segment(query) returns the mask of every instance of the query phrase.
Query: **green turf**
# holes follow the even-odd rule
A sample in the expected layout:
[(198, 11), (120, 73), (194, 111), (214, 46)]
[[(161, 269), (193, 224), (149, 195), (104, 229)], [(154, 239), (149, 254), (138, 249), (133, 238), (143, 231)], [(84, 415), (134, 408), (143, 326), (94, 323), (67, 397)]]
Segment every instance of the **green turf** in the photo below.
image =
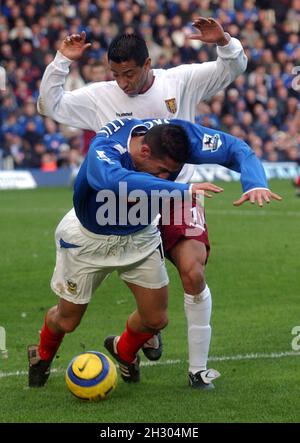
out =
[[(216, 389), (212, 392), (192, 391), (187, 385), (187, 347), (181, 283), (173, 266), (168, 265), (171, 282), (170, 290), (169, 327), (163, 332), (164, 352), (160, 365), (142, 367), (142, 382), (137, 385), (126, 385), (120, 378), (117, 389), (107, 401), (98, 403), (82, 402), (71, 396), (64, 384), (64, 371), (72, 357), (85, 349), (104, 350), (102, 343), (106, 335), (121, 333), (127, 317), (134, 307), (133, 297), (115, 275), (109, 278), (97, 292), (79, 328), (65, 338), (53, 367), (58, 371), (52, 374), (45, 389), (28, 390), (26, 374), (16, 375), (16, 371), (27, 371), (26, 345), (37, 342), (45, 311), (56, 302), (49, 286), (55, 259), (53, 236), (56, 224), (72, 204), (72, 192), (67, 189), (41, 189), (30, 191), (0, 191), (0, 325), (6, 328), (9, 359), (0, 359), (0, 422), (129, 422), (138, 423), (187, 422), (193, 423), (212, 422), (300, 422), (299, 371), (299, 355), (268, 358), (262, 355), (292, 351), (292, 327), (300, 325), (299, 304), (299, 249), (300, 199), (295, 197), (291, 182), (275, 181), (270, 183), (274, 191), (283, 194), (283, 203), (272, 202), (269, 207), (258, 209), (247, 204), (240, 208), (233, 208), (232, 203), (240, 194), (239, 183), (223, 183), (226, 192), (207, 201), (207, 214), (212, 250), (207, 269), (207, 280), (213, 295), (213, 330), (210, 365), (222, 372), (222, 377), (215, 382)], [(216, 361), (216, 357), (231, 357), (258, 353), (257, 358), (236, 360), (232, 359)]]

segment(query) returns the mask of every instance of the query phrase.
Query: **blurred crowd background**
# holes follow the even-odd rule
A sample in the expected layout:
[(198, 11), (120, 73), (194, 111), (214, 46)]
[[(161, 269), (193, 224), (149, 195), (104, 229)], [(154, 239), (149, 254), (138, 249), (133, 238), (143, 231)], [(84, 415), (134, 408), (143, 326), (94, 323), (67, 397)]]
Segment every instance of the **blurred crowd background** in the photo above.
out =
[(197, 16), (215, 17), (231, 35), (240, 39), (248, 57), (248, 71), (209, 102), (199, 104), (197, 111), (197, 123), (229, 132), (246, 140), (263, 161), (297, 161), (300, 156), (300, 109), (299, 102), (300, 77), (300, 0), (222, 0), (218, 1), (200, 0), (183, 1), (179, 0), (64, 0), (60, 1), (28, 0), (8, 0), (0, 2), (0, 63), (7, 71), (7, 85), (5, 91), (0, 92), (0, 168), (9, 169), (40, 168), (45, 171), (52, 171), (61, 166), (78, 167), (88, 147), (84, 131), (58, 124), (37, 114), (36, 105), (41, 77), (47, 65), (52, 61), (61, 40), (67, 35), (85, 30), (92, 47), (78, 63), (73, 63), (65, 86), (65, 90), (73, 90), (93, 81), (112, 80), (106, 61), (106, 51), (111, 40), (120, 32), (138, 32), (146, 39), (154, 68), (169, 68), (185, 63), (200, 63), (216, 59), (215, 45), (208, 45), (189, 40), (188, 36), (195, 31), (191, 24)]

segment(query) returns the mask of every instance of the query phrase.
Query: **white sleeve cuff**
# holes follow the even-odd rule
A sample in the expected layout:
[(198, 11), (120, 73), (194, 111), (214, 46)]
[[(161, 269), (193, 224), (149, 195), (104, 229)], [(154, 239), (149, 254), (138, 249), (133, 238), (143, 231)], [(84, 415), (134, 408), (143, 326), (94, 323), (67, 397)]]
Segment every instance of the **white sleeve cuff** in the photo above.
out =
[(244, 195), (252, 191), (257, 190), (265, 190), (269, 191), (269, 188), (261, 187), (258, 187), (250, 189), (243, 193), (243, 195)]
[(60, 66), (63, 64), (69, 66), (73, 61), (65, 56), (58, 50), (55, 57), (53, 61), (55, 65)]
[(218, 56), (224, 59), (233, 59), (237, 58), (240, 53), (243, 49), (242, 45), (239, 40), (231, 36), (230, 40), (227, 45), (223, 46), (217, 46), (217, 52)]

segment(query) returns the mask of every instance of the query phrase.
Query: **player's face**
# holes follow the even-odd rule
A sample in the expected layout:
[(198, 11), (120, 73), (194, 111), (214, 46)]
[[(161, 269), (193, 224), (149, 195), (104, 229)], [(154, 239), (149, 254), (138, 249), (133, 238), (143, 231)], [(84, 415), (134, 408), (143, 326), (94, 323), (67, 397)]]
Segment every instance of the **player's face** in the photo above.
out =
[(159, 159), (155, 157), (151, 156), (149, 158), (145, 158), (140, 162), (136, 162), (136, 168), (141, 172), (146, 172), (162, 179), (168, 179), (172, 173), (177, 172), (182, 166), (182, 164), (175, 161), (171, 157), (166, 157), (163, 159)]
[(128, 96), (133, 97), (137, 95), (146, 91), (151, 85), (152, 77), (150, 81), (149, 73), (151, 65), (151, 60), (148, 58), (143, 66), (137, 66), (135, 61), (133, 60), (118, 63), (111, 61), (109, 62), (112, 73), (118, 85)]

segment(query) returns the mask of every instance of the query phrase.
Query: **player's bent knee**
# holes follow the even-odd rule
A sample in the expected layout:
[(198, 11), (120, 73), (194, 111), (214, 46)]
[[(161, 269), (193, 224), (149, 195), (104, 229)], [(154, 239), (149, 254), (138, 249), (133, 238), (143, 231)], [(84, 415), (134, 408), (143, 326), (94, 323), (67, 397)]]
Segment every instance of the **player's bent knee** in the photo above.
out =
[(145, 327), (152, 330), (157, 331), (164, 329), (167, 325), (168, 323), (168, 319), (167, 315), (163, 315), (163, 316), (153, 318), (152, 320), (151, 318), (144, 320), (144, 322), (143, 323)]
[(183, 285), (185, 289), (189, 288), (193, 288), (194, 290), (199, 291), (202, 289), (205, 284), (204, 268), (200, 263), (196, 262), (191, 268), (187, 269), (181, 270), (180, 274)]

